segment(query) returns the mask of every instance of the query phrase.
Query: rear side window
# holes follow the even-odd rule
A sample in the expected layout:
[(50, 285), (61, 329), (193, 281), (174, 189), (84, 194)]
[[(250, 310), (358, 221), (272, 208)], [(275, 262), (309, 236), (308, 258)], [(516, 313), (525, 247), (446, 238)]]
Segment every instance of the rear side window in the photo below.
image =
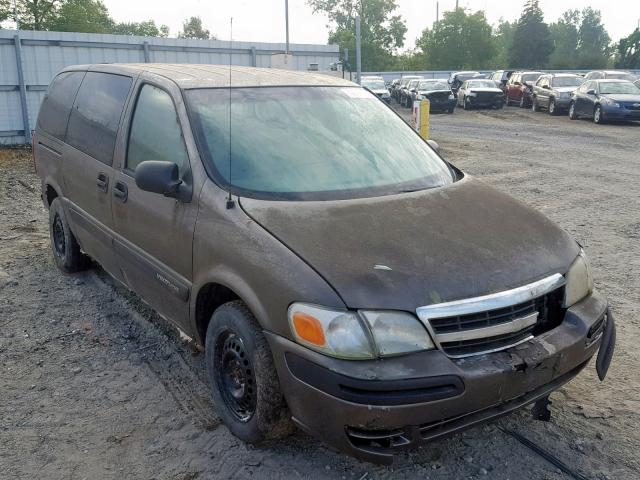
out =
[(41, 105), (37, 124), (38, 128), (51, 135), (63, 141), (67, 125), (70, 111), (71, 111), (76, 94), (86, 72), (65, 72), (55, 77), (49, 87), (48, 92)]
[(135, 171), (139, 163), (148, 160), (157, 160), (173, 162), (178, 165), (181, 174), (188, 168), (188, 162), (187, 153), (175, 107), (169, 94), (162, 90), (146, 83), (140, 90), (130, 130), (126, 166), (127, 170)]
[(77, 95), (75, 103), (69, 119), (66, 142), (105, 164), (111, 164), (118, 127), (126, 99), (132, 83), (132, 79), (125, 76), (94, 72), (87, 72)]

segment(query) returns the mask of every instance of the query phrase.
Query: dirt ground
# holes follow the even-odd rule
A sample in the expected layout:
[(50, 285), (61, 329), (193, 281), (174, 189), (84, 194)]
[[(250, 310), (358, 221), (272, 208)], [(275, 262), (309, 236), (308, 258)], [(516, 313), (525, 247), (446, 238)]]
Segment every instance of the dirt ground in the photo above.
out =
[(492, 424), (470, 430), (403, 455), (389, 468), (363, 463), (336, 452), (302, 433), (260, 448), (248, 447), (233, 437), (217, 418), (209, 393), (202, 357), (135, 296), (117, 286), (98, 268), (81, 275), (64, 276), (55, 269), (48, 245), (47, 214), (38, 197), (39, 186), (28, 152), (0, 150), (0, 479), (116, 479), (126, 478), (159, 479), (231, 478), (426, 479), (488, 478), (501, 480), (581, 478), (563, 472), (502, 429), (514, 430), (559, 458), (574, 471), (590, 479), (640, 479), (640, 244), (640, 124), (597, 126), (589, 122), (533, 113), (513, 107), (498, 111), (463, 112), (432, 117), (432, 137), (441, 144), (444, 156), (469, 173), (541, 210), (581, 241), (591, 259), (597, 286), (609, 296), (618, 324), (618, 348), (607, 380), (600, 384), (592, 365), (553, 396), (551, 422), (533, 421), (527, 411), (516, 412)]

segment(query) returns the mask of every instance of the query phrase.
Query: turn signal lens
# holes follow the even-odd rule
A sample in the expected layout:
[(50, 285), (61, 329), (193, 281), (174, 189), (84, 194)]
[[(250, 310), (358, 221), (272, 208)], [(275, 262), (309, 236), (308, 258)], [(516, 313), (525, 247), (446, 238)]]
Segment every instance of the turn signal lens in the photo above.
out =
[(296, 335), (301, 339), (318, 346), (324, 346), (326, 343), (324, 332), (320, 321), (316, 318), (310, 315), (300, 312), (294, 312), (292, 316), (292, 322)]

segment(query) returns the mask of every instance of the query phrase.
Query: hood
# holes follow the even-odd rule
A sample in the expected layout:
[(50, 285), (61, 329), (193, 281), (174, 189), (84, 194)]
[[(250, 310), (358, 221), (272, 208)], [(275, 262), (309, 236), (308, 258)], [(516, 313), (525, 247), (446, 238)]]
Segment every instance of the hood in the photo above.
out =
[(385, 88), (381, 88), (383, 89), (371, 89), (372, 92), (376, 94), (389, 94), (389, 91)]
[[(565, 273), (580, 250), (577, 243), (566, 233), (541, 214), (477, 180), (468, 177), (449, 186), (405, 194), (355, 200), (300, 202), (268, 201), (244, 198), (239, 201), (246, 213), (308, 263), (334, 288), (350, 308), (395, 309), (413, 311), (420, 306), (487, 294), (523, 285), (554, 273)], [(376, 264), (390, 269), (375, 269)]]
[(631, 103), (640, 103), (640, 95), (636, 94), (602, 94), (601, 96), (609, 99), (616, 102)]
[(428, 96), (433, 94), (437, 95), (444, 94), (450, 94), (452, 93), (450, 89), (443, 89), (441, 90), (427, 90), (419, 91), (420, 94)]
[(503, 92), (502, 90), (496, 87), (496, 88), (489, 87), (481, 88), (473, 88), (473, 87), (468, 90), (472, 92), (494, 93), (498, 93), (502, 94)]
[(565, 87), (556, 87), (553, 89), (555, 92), (566, 93), (571, 93), (577, 90), (578, 86), (569, 86)]

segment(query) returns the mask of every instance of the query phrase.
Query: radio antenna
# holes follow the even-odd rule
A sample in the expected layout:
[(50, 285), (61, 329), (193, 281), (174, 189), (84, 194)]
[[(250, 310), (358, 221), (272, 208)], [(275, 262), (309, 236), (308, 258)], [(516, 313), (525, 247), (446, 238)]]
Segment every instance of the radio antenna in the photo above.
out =
[(231, 87), (232, 77), (232, 63), (233, 41), (233, 17), (230, 17), (230, 38), (229, 61), (229, 117), (228, 121), (229, 127), (229, 157), (228, 161), (229, 171), (229, 187), (228, 196), (225, 208), (230, 209), (234, 207), (234, 203), (231, 192), (232, 180), (231, 176), (232, 158), (232, 118), (231, 106), (232, 104), (232, 91)]

